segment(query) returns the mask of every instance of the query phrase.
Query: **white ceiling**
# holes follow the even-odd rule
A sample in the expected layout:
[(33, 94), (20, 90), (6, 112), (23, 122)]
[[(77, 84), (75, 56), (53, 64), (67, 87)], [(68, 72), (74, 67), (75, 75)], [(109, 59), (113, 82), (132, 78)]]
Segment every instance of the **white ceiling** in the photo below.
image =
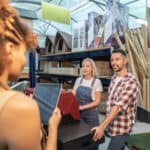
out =
[[(17, 8), (20, 12), (22, 16), (32, 19), (31, 18), (37, 19), (35, 18), (40, 18), (40, 19), (34, 20), (33, 23), (34, 30), (40, 34), (41, 35), (47, 35), (51, 34), (55, 35), (55, 34), (57, 30), (61, 30), (67, 32), (71, 32), (71, 27), (74, 22), (78, 22), (86, 19), (87, 17), (88, 12), (94, 11), (99, 13), (100, 14), (104, 14), (105, 12), (105, 6), (106, 0), (45, 0), (45, 1), (68, 8), (71, 10), (71, 16), (72, 20), (70, 26), (66, 25), (48, 21), (42, 20), (41, 17), (41, 0), (11, 0), (13, 6)], [(150, 6), (150, 0), (117, 0), (120, 2), (128, 6), (129, 8), (129, 15), (130, 13), (129, 22), (129, 26), (133, 28), (134, 27), (141, 25), (136, 22), (136, 18), (145, 19), (146, 17), (146, 6)]]

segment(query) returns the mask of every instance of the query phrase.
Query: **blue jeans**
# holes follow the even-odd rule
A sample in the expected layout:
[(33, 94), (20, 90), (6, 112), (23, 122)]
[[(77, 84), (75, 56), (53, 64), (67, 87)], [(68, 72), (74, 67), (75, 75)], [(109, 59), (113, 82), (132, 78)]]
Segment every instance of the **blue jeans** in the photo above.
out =
[(111, 140), (108, 146), (107, 150), (124, 150), (125, 148), (125, 146), (128, 140), (129, 135), (128, 134), (124, 134), (124, 135), (113, 136), (109, 138), (111, 138)]

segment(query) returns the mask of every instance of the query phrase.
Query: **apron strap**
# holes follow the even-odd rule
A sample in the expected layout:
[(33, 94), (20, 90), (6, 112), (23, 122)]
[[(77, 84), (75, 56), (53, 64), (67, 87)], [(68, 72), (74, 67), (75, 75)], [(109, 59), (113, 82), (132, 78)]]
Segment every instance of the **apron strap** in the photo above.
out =
[(81, 85), (83, 81), (83, 77), (81, 77), (80, 83)]
[(93, 87), (97, 78), (94, 77), (94, 78), (91, 84), (91, 87)]
[[(93, 87), (97, 78), (94, 77), (93, 81), (92, 79), (91, 87)], [(81, 85), (83, 81), (83, 77), (81, 77), (80, 83)]]

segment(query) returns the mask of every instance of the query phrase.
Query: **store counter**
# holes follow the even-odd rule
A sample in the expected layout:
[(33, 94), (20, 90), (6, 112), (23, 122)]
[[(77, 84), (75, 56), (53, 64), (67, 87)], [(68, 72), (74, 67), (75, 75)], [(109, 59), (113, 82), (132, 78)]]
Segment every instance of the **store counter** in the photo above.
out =
[[(92, 141), (93, 133), (89, 130), (91, 130), (90, 126), (85, 123), (82, 121), (76, 121), (78, 122), (69, 123), (71, 124), (60, 125), (58, 132), (58, 150), (90, 150), (90, 149), (93, 145), (93, 139)], [(105, 140), (104, 136), (103, 138), (96, 142), (98, 144), (104, 143)]]

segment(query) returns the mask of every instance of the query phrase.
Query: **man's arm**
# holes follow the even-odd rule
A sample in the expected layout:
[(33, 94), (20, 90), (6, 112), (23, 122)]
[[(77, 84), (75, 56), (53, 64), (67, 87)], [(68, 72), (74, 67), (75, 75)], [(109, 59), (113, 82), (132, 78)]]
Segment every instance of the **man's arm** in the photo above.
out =
[(128, 80), (130, 81), (126, 82), (126, 85), (122, 91), (117, 98), (116, 102), (115, 102), (113, 107), (112, 107), (110, 112), (106, 118), (100, 125), (101, 126), (98, 126), (94, 128), (92, 128), (92, 131), (95, 130), (95, 133), (93, 137), (93, 140), (96, 141), (102, 137), (104, 133), (104, 131), (109, 124), (113, 121), (120, 111), (122, 111), (126, 110), (131, 103), (133, 103), (136, 98), (138, 90), (138, 85), (136, 81), (137, 80)]
[(104, 131), (107, 127), (116, 117), (120, 111), (120, 107), (116, 105), (117, 106), (113, 106), (111, 112), (109, 114), (100, 125), (101, 126), (99, 126), (92, 128), (92, 131), (95, 131), (93, 138), (94, 141), (98, 141), (96, 140), (101, 139), (104, 134)]

